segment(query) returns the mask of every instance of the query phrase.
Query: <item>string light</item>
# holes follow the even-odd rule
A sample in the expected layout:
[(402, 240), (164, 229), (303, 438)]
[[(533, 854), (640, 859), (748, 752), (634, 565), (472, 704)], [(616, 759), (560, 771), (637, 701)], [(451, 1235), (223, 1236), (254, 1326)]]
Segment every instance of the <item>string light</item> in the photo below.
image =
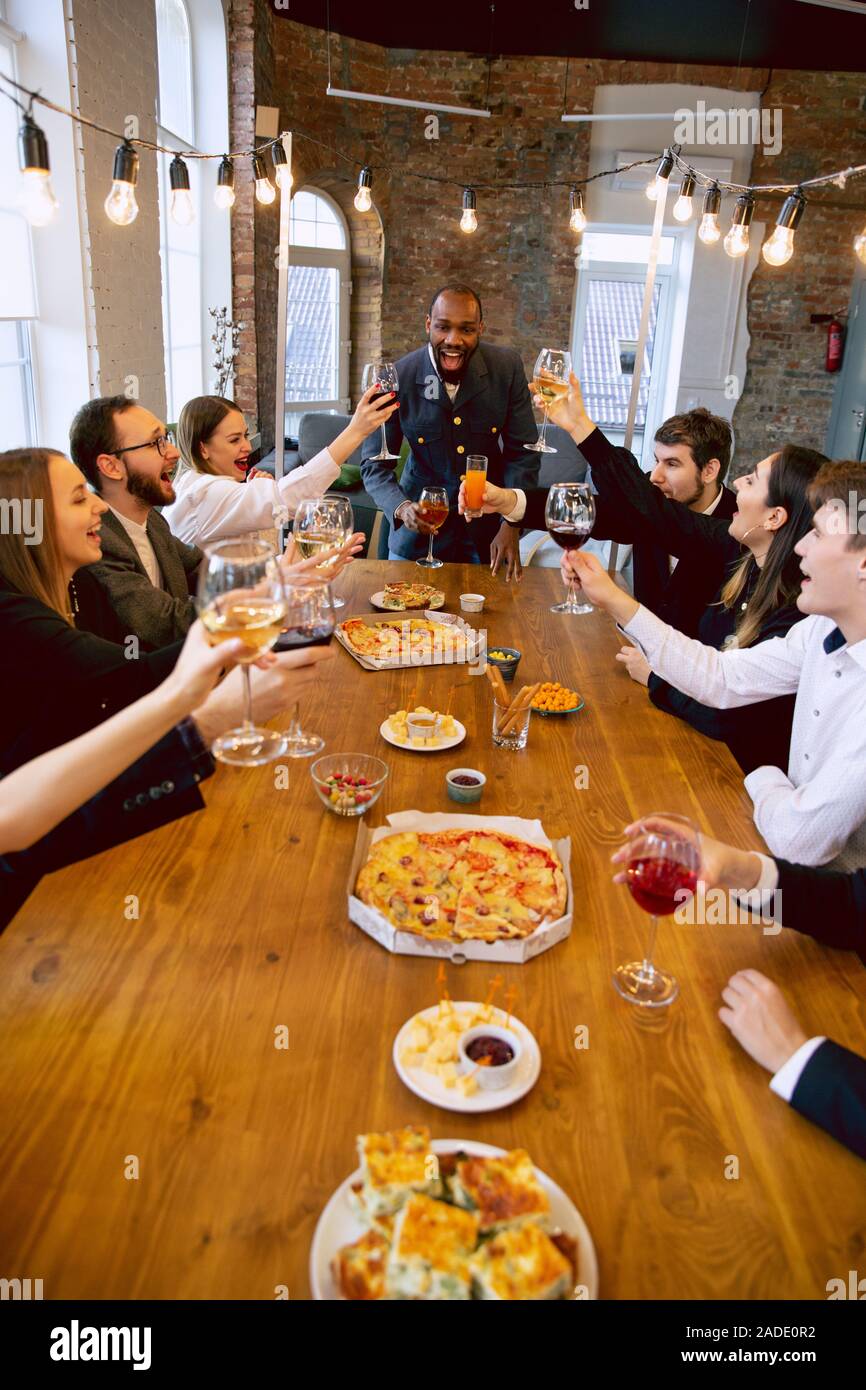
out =
[(38, 227), (47, 225), (56, 214), (59, 205), (51, 186), (48, 147), (44, 133), (29, 114), (25, 113), (19, 131), (19, 159), (22, 177), (17, 203), (30, 225)]
[(855, 239), (854, 244), (854, 251), (860, 261), (866, 264), (866, 225), (863, 230)]
[(704, 197), (701, 222), (697, 234), (704, 244), (711, 245), (717, 243), (721, 236), (721, 230), (719, 226), (718, 217), (721, 201), (721, 192), (717, 183), (713, 183), (708, 188)]
[(214, 204), (221, 209), (229, 209), (234, 205), (236, 196), (234, 190), (234, 168), (232, 160), (225, 154), (220, 162), (216, 187), (214, 191)]
[(190, 189), (189, 171), (184, 161), (179, 155), (175, 155), (169, 169), (170, 189), (170, 215), (176, 224), (183, 227), (190, 226), (196, 217)]
[(128, 140), (124, 140), (116, 149), (113, 170), (113, 180), (111, 189), (104, 203), (106, 214), (116, 226), (129, 226), (138, 215), (139, 209), (135, 195), (135, 186), (138, 180), (139, 164), (139, 156)]
[(255, 196), (258, 202), (264, 205), (272, 204), (276, 197), (276, 189), (268, 177), (264, 160), (260, 154), (254, 153), (252, 157), (253, 175), (255, 182)]
[(587, 225), (587, 220), (584, 208), (583, 192), (575, 186), (570, 189), (570, 215), (569, 224), (572, 231), (576, 233), (581, 233)]
[(281, 191), (290, 192), (293, 185), (293, 178), (282, 139), (278, 139), (272, 146), (272, 157), (275, 173), (275, 181)]
[(360, 172), (357, 191), (354, 198), (354, 206), (360, 212), (368, 212), (372, 205), (371, 189), (372, 183), (372, 171), (368, 166), (364, 166)]
[(665, 151), (659, 162), (655, 177), (649, 182), (646, 188), (646, 195), (649, 200), (655, 202), (659, 194), (667, 184), (671, 172), (673, 168), (673, 158), (669, 150)]
[(764, 261), (773, 266), (783, 266), (792, 256), (794, 247), (793, 243), (794, 233), (800, 221), (806, 205), (806, 200), (802, 193), (798, 192), (789, 196), (785, 201), (777, 219), (775, 230), (761, 248)]
[(724, 239), (724, 248), (727, 254), (733, 258), (743, 257), (748, 251), (750, 238), (749, 229), (754, 210), (755, 200), (750, 194), (742, 194), (737, 200), (735, 207), (732, 225)]
[(683, 178), (678, 197), (673, 208), (673, 216), (675, 220), (685, 223), (691, 218), (693, 210), (693, 193), (696, 181), (693, 175), (689, 174)]
[(473, 188), (464, 188), (462, 203), (463, 210), (460, 221), (460, 228), (465, 233), (472, 233), (477, 229), (476, 196)]

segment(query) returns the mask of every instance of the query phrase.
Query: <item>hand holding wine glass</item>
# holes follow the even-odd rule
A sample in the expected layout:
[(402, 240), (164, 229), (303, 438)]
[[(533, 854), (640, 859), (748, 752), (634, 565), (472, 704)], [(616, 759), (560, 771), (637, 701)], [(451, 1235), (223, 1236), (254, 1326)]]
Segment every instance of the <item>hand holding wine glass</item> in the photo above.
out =
[[(378, 359), (367, 363), (364, 368), (362, 378), (362, 391), (366, 393), (373, 387), (378, 387), (378, 391), (370, 397), (370, 403), (374, 404), (381, 399), (397, 392), (399, 385), (397, 369), (393, 362)], [(379, 453), (371, 457), (376, 461), (396, 461), (400, 456), (391, 453), (388, 448), (385, 423), (381, 424), (382, 436), (382, 447)]]
[(547, 409), (549, 418), (556, 424), (572, 433), (579, 432), (584, 439), (595, 427), (586, 410), (578, 377), (571, 370), (568, 375), (568, 388), (563, 392), (557, 382), (553, 396), (535, 389), (539, 383), (535, 380), (530, 384), (533, 391), (533, 404), (539, 409)]
[(546, 443), (545, 436), (550, 405), (557, 399), (567, 397), (572, 364), (570, 352), (545, 348), (539, 352), (535, 365), (533, 379), (529, 389), (542, 398), (543, 418), (541, 430), (537, 440), (526, 448), (543, 453), (557, 453), (556, 449)]
[(443, 568), (443, 561), (433, 558), (433, 535), (440, 529), (447, 519), (450, 508), (447, 489), (439, 487), (424, 487), (416, 504), (417, 517), (430, 529), (427, 556), (416, 560), (417, 565), (427, 568)]
[(632, 827), (625, 872), (625, 881), (634, 899), (643, 910), (652, 916), (650, 938), (642, 960), (632, 961), (617, 968), (613, 978), (616, 989), (628, 1001), (646, 1007), (659, 1007), (669, 1004), (676, 998), (679, 986), (674, 976), (655, 966), (652, 959), (658, 927), (658, 916), (670, 916), (695, 893), (701, 861), (700, 834), (693, 822), (678, 814), (665, 812), (652, 814)]
[[(545, 521), (551, 536), (569, 555), (582, 546), (591, 534), (595, 519), (595, 501), (587, 483), (556, 483), (550, 487), (545, 510)], [(573, 575), (569, 573), (567, 598), (563, 603), (552, 606), (551, 611), (569, 614), (580, 614), (592, 611), (592, 605), (578, 602)]]

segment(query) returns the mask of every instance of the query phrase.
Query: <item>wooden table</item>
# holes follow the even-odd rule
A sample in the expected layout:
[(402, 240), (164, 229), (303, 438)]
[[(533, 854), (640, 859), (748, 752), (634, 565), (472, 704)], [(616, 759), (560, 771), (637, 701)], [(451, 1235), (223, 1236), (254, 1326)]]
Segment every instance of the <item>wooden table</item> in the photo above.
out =
[[(391, 1043), (404, 1019), (437, 999), (434, 964), (387, 953), (347, 920), (345, 876), (358, 825), (325, 813), (313, 795), (306, 762), (291, 763), (288, 789), (276, 790), (273, 769), (220, 769), (206, 787), (208, 810), (46, 878), (0, 939), (0, 1006), (5, 1044), (0, 1055), (0, 1274), (44, 1279), (45, 1298), (272, 1298), (278, 1284), (305, 1300), (311, 1237), (326, 1199), (354, 1166), (355, 1134), (418, 1121), (436, 1137), (465, 1137), (528, 1150), (584, 1213), (596, 1245), (603, 1298), (826, 1298), (825, 1284), (862, 1261), (866, 1229), (863, 1163), (771, 1095), (767, 1075), (743, 1053), (717, 1019), (720, 990), (737, 967), (759, 967), (782, 985), (808, 1030), (863, 1048), (866, 976), (856, 959), (787, 932), (766, 937), (757, 926), (661, 926), (657, 957), (681, 982), (681, 998), (655, 1018), (616, 996), (610, 972), (642, 949), (649, 921), (611, 880), (609, 857), (627, 820), (655, 808), (684, 812), (724, 839), (759, 846), (739, 772), (727, 751), (660, 712), (613, 661), (619, 638), (603, 614), (568, 618), (548, 612), (562, 592), (558, 571), (531, 569), (518, 589), (474, 566), (440, 571), (450, 610), (465, 589), (484, 591), (490, 641), (524, 649), (520, 676), (559, 679), (585, 694), (585, 711), (565, 720), (532, 719), (528, 748), (519, 754), (492, 748), (490, 686), (461, 666), (367, 674), (341, 649), (303, 710), (304, 723), (324, 735), (331, 751), (370, 750), (386, 759), (392, 772), (371, 823), (398, 809), (448, 810), (443, 773), (456, 764), (476, 765), (489, 776), (480, 811), (541, 817), (550, 836), (571, 835), (576, 918), (570, 938), (525, 966), (502, 967), (520, 992), (516, 1009), (541, 1042), (544, 1069), (534, 1091), (511, 1109), (473, 1118), (438, 1111), (411, 1095), (393, 1071)], [(461, 749), (427, 756), (387, 747), (376, 733), (383, 716), (413, 700), (451, 709), (470, 730)], [(341, 580), (346, 616), (365, 611), (387, 565), (363, 560)], [(492, 967), (473, 962), (448, 972), (454, 997), (484, 997)], [(588, 767), (589, 789), (575, 790), (573, 769)], [(589, 1027), (589, 1049), (573, 1046), (577, 1026)], [(288, 1051), (273, 1046), (278, 1026), (289, 1029)], [(140, 901), (138, 920), (127, 917), (130, 894)], [(393, 576), (417, 573), (409, 564), (387, 567)]]

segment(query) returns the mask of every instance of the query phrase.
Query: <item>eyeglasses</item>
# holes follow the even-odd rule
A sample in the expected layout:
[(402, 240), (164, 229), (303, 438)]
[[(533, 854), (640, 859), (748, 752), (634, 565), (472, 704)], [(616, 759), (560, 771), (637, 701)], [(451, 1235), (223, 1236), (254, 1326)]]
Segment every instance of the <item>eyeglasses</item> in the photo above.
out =
[(167, 446), (176, 447), (176, 439), (173, 431), (167, 431), (166, 433), (153, 440), (148, 441), (142, 444), (112, 451), (112, 454), (119, 457), (123, 452), (132, 452), (140, 449), (156, 447), (161, 457), (165, 457)]

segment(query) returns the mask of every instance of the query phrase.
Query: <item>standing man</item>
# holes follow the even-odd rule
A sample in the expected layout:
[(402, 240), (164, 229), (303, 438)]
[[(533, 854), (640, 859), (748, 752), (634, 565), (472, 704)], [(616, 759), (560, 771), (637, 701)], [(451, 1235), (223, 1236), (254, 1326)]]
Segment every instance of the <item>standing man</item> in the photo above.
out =
[(426, 551), (430, 527), (418, 516), (417, 502), (425, 485), (446, 488), (452, 511), (434, 540), (434, 554), (443, 561), (490, 564), (494, 574), (504, 562), (506, 578), (520, 578), (519, 527), (488, 515), (468, 528), (457, 510), (457, 498), (467, 455), (486, 455), (490, 482), (522, 491), (537, 486), (540, 455), (526, 447), (537, 435), (531, 399), (520, 356), (515, 349), (487, 345), (481, 341), (484, 328), (480, 296), (466, 284), (448, 283), (434, 294), (426, 319), (427, 343), (402, 358), (397, 364), (399, 409), (385, 427), (389, 451), (398, 455), (404, 437), (410, 450), (399, 484), (394, 476), (394, 461), (375, 461), (380, 435), (371, 435), (363, 446), (361, 471), (365, 486), (390, 522), (389, 559), (416, 559)]

